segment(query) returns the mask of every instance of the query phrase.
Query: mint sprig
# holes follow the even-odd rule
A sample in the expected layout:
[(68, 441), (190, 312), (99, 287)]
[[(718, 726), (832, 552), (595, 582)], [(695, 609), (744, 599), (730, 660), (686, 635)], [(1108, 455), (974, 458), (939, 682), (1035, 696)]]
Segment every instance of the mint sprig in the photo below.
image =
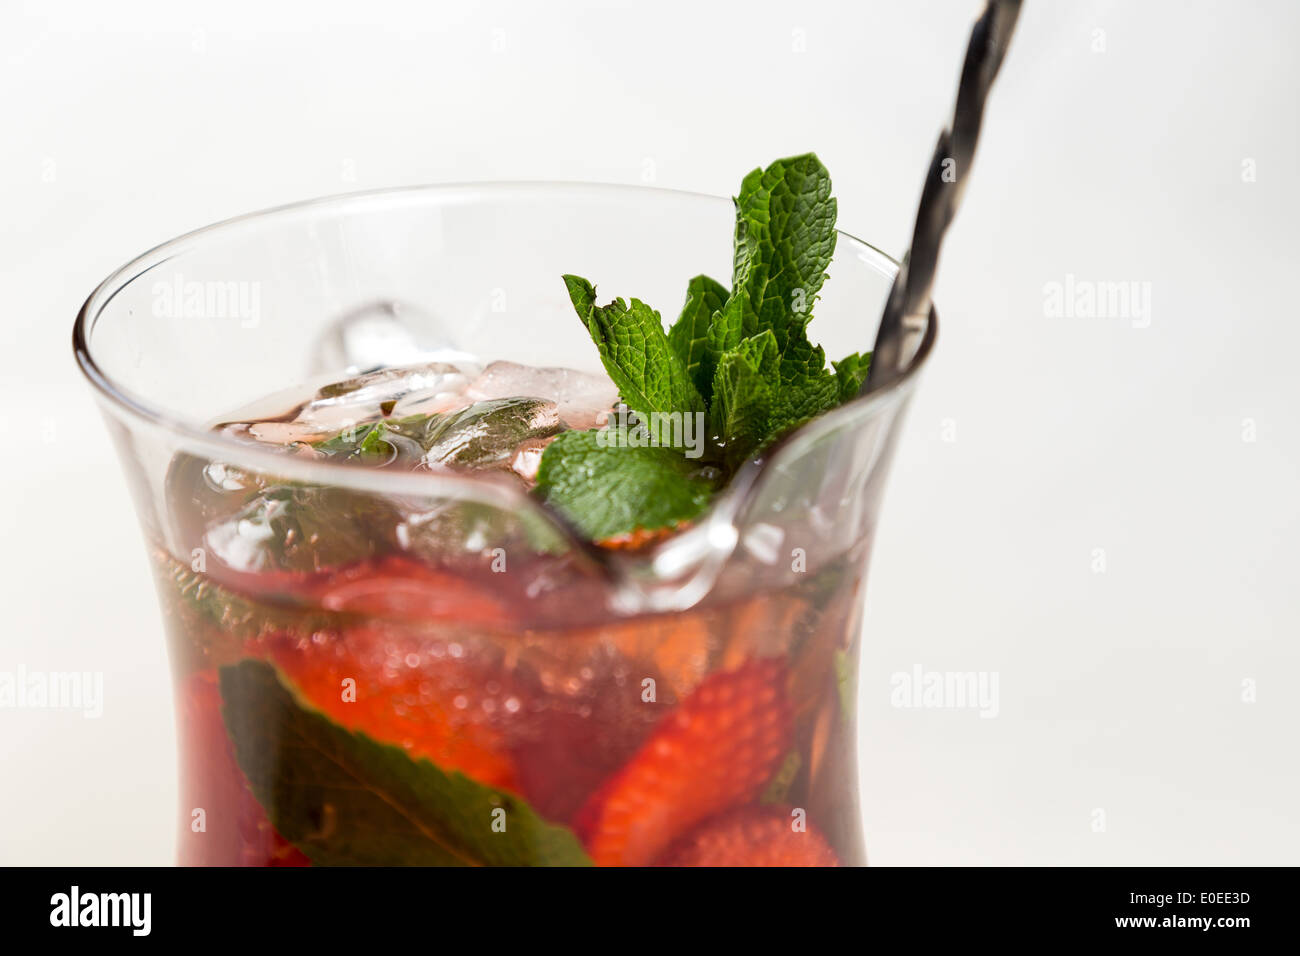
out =
[(220, 669), (224, 719), (240, 767), (276, 830), (318, 865), (417, 865), (432, 866), (591, 865), (573, 832), (543, 820), (518, 796), (479, 784), (460, 773), (444, 771), (425, 759), (413, 760), (401, 749), (346, 730), (301, 702), (271, 665), (251, 659)]
[(835, 249), (837, 204), (830, 194), (830, 176), (814, 154), (776, 161), (765, 170), (754, 170), (744, 178), (737, 204), (733, 264), (732, 295), (711, 328), (713, 343), (719, 357), (752, 335), (770, 329), (776, 338), (783, 359), (791, 348), (806, 342), (806, 327)]
[(564, 276), (573, 306), (595, 341), (604, 367), (619, 389), (622, 400), (643, 423), (663, 414), (706, 414), (708, 442), (700, 459), (683, 448), (644, 448), (572, 434), (562, 435), (546, 449), (538, 475), (537, 493), (595, 539), (635, 530), (674, 526), (699, 514), (739, 465), (788, 432), (855, 396), (866, 374), (871, 355), (855, 353), (828, 367), (823, 349), (810, 343), (806, 331), (835, 249), (837, 208), (827, 170), (813, 154), (780, 160), (745, 176), (737, 199), (731, 289), (702, 274), (690, 280), (681, 316), (665, 334), (658, 312), (636, 298), (599, 306), (594, 285), (579, 276)]

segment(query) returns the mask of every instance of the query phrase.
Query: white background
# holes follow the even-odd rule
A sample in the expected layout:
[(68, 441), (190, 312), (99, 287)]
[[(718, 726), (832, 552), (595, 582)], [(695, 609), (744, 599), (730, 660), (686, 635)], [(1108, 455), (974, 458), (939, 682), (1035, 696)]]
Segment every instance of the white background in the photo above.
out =
[[(890, 486), (870, 584), (861, 703), (865, 811), (870, 855), (876, 864), (1143, 864), (1300, 863), (1298, 502), (1300, 323), (1295, 302), (1300, 7), (1290, 2), (1029, 2), (994, 97), (975, 174), (943, 259), (937, 297), (944, 320), (938, 350), (916, 398)], [(0, 670), (103, 670), (108, 700), (98, 722), (65, 712), (0, 710), (0, 863), (169, 863), (173, 854), (176, 768), (167, 665), (150, 580), (124, 483), (68, 343), (79, 303), (110, 270), (161, 239), (234, 214), (321, 194), (425, 182), (532, 178), (641, 182), (729, 195), (750, 167), (814, 149), (834, 174), (842, 227), (898, 255), (906, 246), (923, 169), (947, 115), (976, 2), (641, 3), (25, 3), (0, 2), (0, 339), (4, 362)], [(1000, 714), (892, 708), (890, 676), (918, 666), (999, 673)], [(1048, 317), (1043, 286), (1066, 279), (1150, 283), (1151, 319)]]

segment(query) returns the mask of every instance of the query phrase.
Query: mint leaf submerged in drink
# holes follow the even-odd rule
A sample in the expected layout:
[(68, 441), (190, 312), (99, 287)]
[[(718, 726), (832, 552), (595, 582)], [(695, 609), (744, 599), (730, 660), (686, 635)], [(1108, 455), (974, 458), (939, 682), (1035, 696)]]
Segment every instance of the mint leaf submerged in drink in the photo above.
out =
[[(535, 492), (594, 539), (675, 526), (696, 517), (741, 464), (807, 421), (857, 395), (871, 358), (856, 352), (828, 368), (824, 351), (810, 342), (806, 330), (835, 248), (836, 207), (826, 169), (813, 154), (778, 161), (745, 177), (737, 200), (731, 289), (703, 274), (690, 280), (681, 316), (666, 333), (657, 312), (636, 298), (599, 305), (593, 283), (574, 275), (563, 276), (573, 305), (596, 343), (603, 364), (633, 416), (631, 433), (652, 436), (650, 441), (608, 436), (597, 441), (594, 432), (564, 434), (545, 449)], [(691, 445), (674, 439), (700, 432), (702, 440)]]
[(571, 830), (544, 821), (520, 797), (476, 782), (458, 772), (446, 772), (425, 759), (412, 759), (402, 749), (347, 730), (299, 701), (272, 666), (252, 659), (220, 669), (224, 719), (240, 767), (276, 830), (318, 865), (531, 866), (583, 866), (591, 863)]

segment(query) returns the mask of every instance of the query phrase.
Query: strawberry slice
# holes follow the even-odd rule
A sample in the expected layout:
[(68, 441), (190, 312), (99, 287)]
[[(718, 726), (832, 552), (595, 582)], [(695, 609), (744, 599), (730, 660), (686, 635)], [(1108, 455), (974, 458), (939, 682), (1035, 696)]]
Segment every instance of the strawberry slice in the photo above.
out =
[(783, 658), (756, 659), (734, 670), (710, 675), (676, 710), (664, 717), (630, 761), (591, 797), (575, 819), (575, 827), (597, 865), (641, 866), (651, 864), (666, 847), (703, 820), (755, 797), (788, 750), (791, 737), (791, 713), (786, 691), (787, 674)]
[(674, 845), (656, 864), (663, 866), (702, 867), (833, 867), (840, 865), (836, 855), (823, 836), (812, 824), (806, 824), (806, 829), (795, 830), (791, 810), (769, 807), (749, 807), (733, 813), (724, 814), (707, 822)]
[(336, 633), (319, 633), (308, 639), (279, 633), (263, 640), (264, 651), (312, 705), (349, 730), (362, 732), (376, 740), (402, 747), (414, 758), (425, 757), (444, 770), (457, 770), (489, 786), (517, 790), (515, 768), (499, 728), (500, 720), (520, 705), (501, 681), (461, 643), (372, 626), (358, 626)]
[[(221, 696), (215, 673), (209, 672), (192, 676), (179, 684), (177, 707), (181, 741), (181, 765), (182, 817), (179, 844), (180, 865), (193, 866), (307, 866), (311, 862), (277, 833), (251, 791), (237, 763), (221, 712)], [(196, 810), (202, 810), (203, 830), (194, 831)]]

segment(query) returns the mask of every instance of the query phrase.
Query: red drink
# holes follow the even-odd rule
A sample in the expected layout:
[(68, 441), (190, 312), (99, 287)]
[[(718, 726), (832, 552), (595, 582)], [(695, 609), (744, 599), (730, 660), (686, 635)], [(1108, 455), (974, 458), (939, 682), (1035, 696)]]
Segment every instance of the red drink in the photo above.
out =
[[(897, 270), (878, 250), (836, 230), (828, 175), (814, 156), (801, 156), (747, 174), (735, 202), (656, 190), (570, 184), (426, 187), (304, 203), (217, 225), (158, 247), (118, 270), (89, 297), (73, 333), (78, 360), (95, 389), (117, 445), (161, 587), (181, 725), (181, 861), (218, 864), (862, 864), (853, 714), (864, 572), (898, 424), (935, 327), (903, 350), (901, 378), (864, 398), (866, 317), (879, 314)], [(623, 401), (638, 428), (602, 419)], [(522, 362), (477, 366), (476, 354)], [(285, 398), (292, 381), (316, 383)]]
[[(174, 524), (187, 541), (154, 549), (177, 677), (183, 755), (181, 857), (184, 863), (225, 865), (368, 864), (826, 865), (863, 863), (852, 721), (862, 547), (810, 573), (791, 575), (783, 563), (735, 562), (689, 610), (618, 612), (591, 560), (481, 504), (433, 502), (297, 483), (182, 454), (167, 478)], [(573, 420), (600, 411), (556, 394), (517, 409), (498, 397), (472, 402), (503, 368), (498, 364), (450, 395), (446, 379), (412, 389), (409, 377), (378, 375), (363, 398), (344, 403), (352, 422), (342, 437), (333, 430), (344, 413), (316, 399), (262, 427), (246, 419), (224, 431), (292, 457), (344, 457), (360, 467), (426, 470), (429, 442), (421, 414), (400, 417), (394, 404), (419, 405), (438, 421), (485, 408), (497, 417), (471, 434), (479, 457), (458, 462), (488, 483), (527, 484), (527, 451)], [(613, 399), (606, 383), (570, 372), (569, 389), (590, 401)], [(632, 559), (644, 542), (607, 542), (612, 560)], [(171, 556), (191, 552), (190, 568)], [(379, 438), (366, 430), (387, 421)]]

